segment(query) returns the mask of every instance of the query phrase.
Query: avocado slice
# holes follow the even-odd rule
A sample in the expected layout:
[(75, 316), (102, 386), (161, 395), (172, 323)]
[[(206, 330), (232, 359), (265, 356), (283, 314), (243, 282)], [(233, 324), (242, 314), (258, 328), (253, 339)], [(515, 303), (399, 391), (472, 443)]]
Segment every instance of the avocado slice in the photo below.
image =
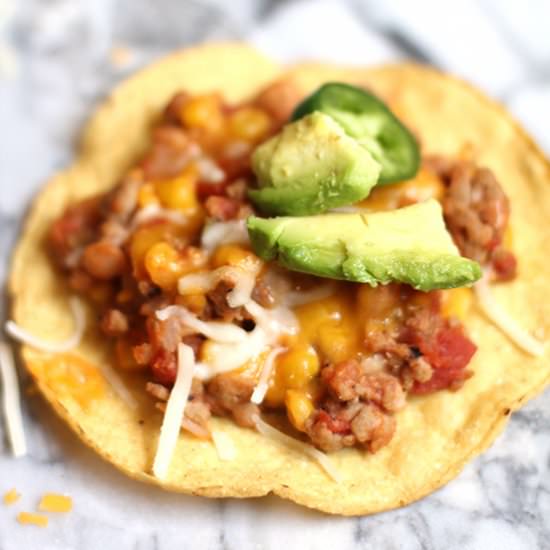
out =
[(408, 284), (417, 289), (425, 291), (470, 285), (481, 277), (482, 273), (479, 264), (460, 255), (445, 226), (440, 205), (435, 199), (392, 211), (363, 214), (328, 214), (323, 216), (301, 217), (284, 217), (265, 219), (253, 216), (246, 221), (253, 249), (264, 260), (276, 260), (288, 269), (330, 278), (367, 283), (373, 286), (394, 281)]
[(258, 179), (260, 188), (248, 191), (250, 198), (263, 212), (273, 215), (304, 215), (320, 213), (332, 208), (356, 202), (366, 197), (377, 182), (381, 166), (364, 147), (346, 133), (340, 125), (329, 116), (318, 112), (314, 112), (283, 128), (281, 132), (258, 147), (252, 157), (252, 167)]
[(297, 120), (317, 110), (329, 115), (340, 124), (348, 135), (354, 138), (367, 149), (382, 166), (378, 185), (386, 184), (411, 178), (416, 174), (420, 163), (419, 147), (413, 135), (378, 97), (360, 88), (340, 82), (332, 82), (323, 85), (300, 104), (293, 113), (292, 120)]

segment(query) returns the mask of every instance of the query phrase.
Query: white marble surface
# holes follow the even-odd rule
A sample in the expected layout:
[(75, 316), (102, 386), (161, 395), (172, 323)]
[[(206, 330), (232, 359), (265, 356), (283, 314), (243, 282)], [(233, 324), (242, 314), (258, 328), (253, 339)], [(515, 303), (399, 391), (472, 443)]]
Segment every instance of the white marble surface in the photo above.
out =
[[(507, 103), (549, 149), (550, 107), (550, 44), (540, 15), (516, 9), (512, 1), (462, 2), (463, 9), (453, 13), (453, 33), (440, 31), (446, 15), (437, 12), (436, 4), (418, 0), (415, 14), (410, 12), (411, 2), (337, 1), (304, 2), (232, 1), (230, 9), (224, 1), (133, 0), (114, 2), (107, 0), (18, 0), (14, 16), (8, 16), (15, 3), (0, 0), (0, 278), (4, 275), (9, 253), (28, 201), (46, 178), (71, 160), (74, 139), (83, 121), (103, 95), (118, 80), (158, 55), (200, 39), (245, 36), (283, 60), (312, 56), (364, 64), (416, 54), (474, 80)], [(82, 446), (36, 395), (25, 400), (25, 423), (28, 431), (30, 451), (26, 459), (12, 460), (3, 436), (0, 440), (0, 494), (14, 485), (24, 496), (11, 508), (0, 506), (0, 550), (77, 550), (256, 549), (320, 549), (324, 548), (525, 550), (550, 547), (550, 392), (546, 392), (513, 417), (506, 431), (486, 454), (472, 462), (459, 478), (431, 496), (404, 509), (365, 518), (337, 518), (314, 513), (273, 497), (247, 501), (217, 501), (174, 495), (127, 479)], [(66, 492), (74, 497), (75, 510), (67, 516), (51, 517), (49, 528), (21, 527), (14, 521), (17, 510), (34, 510), (41, 494), (48, 490)], [(464, 49), (460, 31), (469, 30), (467, 47), (489, 40), (491, 51), (476, 64)], [(121, 66), (111, 63), (112, 46), (130, 47), (128, 63)], [(529, 8), (546, 9), (543, 2), (532, 1)], [(501, 25), (487, 33), (487, 26), (497, 19)]]

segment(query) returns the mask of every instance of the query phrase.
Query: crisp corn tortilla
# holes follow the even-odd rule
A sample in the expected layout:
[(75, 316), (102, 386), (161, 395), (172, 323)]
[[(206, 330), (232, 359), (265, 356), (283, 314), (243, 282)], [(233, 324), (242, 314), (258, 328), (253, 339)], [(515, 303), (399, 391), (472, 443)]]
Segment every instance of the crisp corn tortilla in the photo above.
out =
[[(97, 111), (86, 128), (76, 163), (48, 183), (35, 200), (13, 259), (10, 283), (15, 321), (41, 338), (62, 341), (71, 331), (72, 321), (67, 302), (69, 292), (62, 276), (56, 272), (44, 249), (44, 236), (51, 223), (72, 202), (110, 188), (147, 146), (150, 126), (170, 97), (180, 88), (195, 93), (218, 89), (230, 102), (243, 100), (285, 73), (308, 92), (329, 79), (365, 84), (391, 104), (396, 113), (420, 136), (424, 151), (454, 155), (470, 147), (479, 163), (493, 169), (511, 200), (512, 210), (513, 248), (519, 260), (519, 278), (494, 289), (497, 299), (522, 326), (545, 339), (550, 331), (550, 301), (544, 298), (550, 282), (550, 265), (544, 253), (548, 238), (547, 221), (550, 217), (550, 167), (538, 148), (501, 107), (463, 83), (426, 67), (405, 64), (369, 69), (346, 69), (328, 65), (305, 64), (283, 69), (245, 45), (223, 44), (203, 46), (174, 54), (120, 85)], [(106, 386), (104, 393), (90, 407), (82, 407), (70, 396), (57, 393), (37, 364), (38, 353), (23, 345), (22, 357), (45, 397), (85, 443), (126, 474), (169, 490), (212, 497), (257, 497), (271, 493), (326, 512), (349, 515), (371, 513), (402, 506), (430, 493), (457, 475), (468, 461), (488, 447), (503, 428), (510, 414), (546, 386), (550, 376), (550, 351), (536, 360), (519, 350), (474, 308), (465, 325), (479, 348), (470, 367), (476, 374), (456, 393), (445, 391), (411, 400), (397, 418), (397, 432), (390, 444), (374, 455), (350, 448), (330, 455), (343, 477), (341, 484), (331, 481), (316, 463), (300, 453), (226, 420), (214, 419), (214, 427), (229, 433), (237, 449), (237, 459), (221, 463), (212, 444), (181, 433), (167, 480), (161, 482), (150, 474), (161, 420), (144, 391), (144, 379), (138, 374), (126, 378), (141, 406), (133, 411)], [(99, 337), (90, 311), (87, 335), (76, 353), (97, 365), (109, 360), (109, 346)]]

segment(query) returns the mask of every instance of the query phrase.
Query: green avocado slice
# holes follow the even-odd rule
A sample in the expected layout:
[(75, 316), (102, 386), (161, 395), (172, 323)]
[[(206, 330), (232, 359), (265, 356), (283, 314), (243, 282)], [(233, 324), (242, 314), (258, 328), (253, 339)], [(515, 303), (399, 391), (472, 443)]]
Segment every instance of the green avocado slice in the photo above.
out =
[(348, 214), (331, 214), (307, 217), (284, 217), (265, 219), (252, 216), (246, 221), (253, 249), (258, 256), (267, 261), (276, 260), (288, 269), (325, 277), (365, 283), (375, 286), (393, 281), (408, 284), (416, 289), (425, 291), (470, 285), (480, 278), (482, 274), (479, 264), (460, 255), (445, 227), (440, 204), (433, 199), (426, 202), (387, 212)]
[(413, 177), (418, 170), (420, 162), (419, 147), (413, 135), (380, 99), (364, 90), (348, 84), (335, 82), (325, 84), (303, 101), (293, 113), (292, 120), (298, 120), (312, 112), (319, 111), (329, 115), (341, 125), (349, 136), (353, 137), (369, 151), (382, 167), (378, 184), (379, 185), (405, 180)]
[(332, 208), (356, 202), (366, 197), (377, 182), (380, 166), (367, 150), (345, 132), (341, 126), (330, 117), (317, 111), (296, 122), (284, 127), (281, 132), (258, 147), (252, 157), (252, 167), (258, 179), (259, 189), (249, 190), (249, 197), (260, 210), (271, 215), (291, 215), (296, 216), (320, 213)]

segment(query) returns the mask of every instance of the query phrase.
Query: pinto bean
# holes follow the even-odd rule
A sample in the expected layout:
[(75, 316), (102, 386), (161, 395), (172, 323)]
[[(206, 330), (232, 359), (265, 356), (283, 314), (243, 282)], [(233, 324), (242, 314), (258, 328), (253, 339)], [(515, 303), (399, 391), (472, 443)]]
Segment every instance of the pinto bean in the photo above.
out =
[(82, 259), (82, 265), (89, 274), (98, 279), (105, 280), (109, 280), (122, 274), (126, 265), (125, 257), (121, 248), (113, 244), (103, 241), (99, 241), (86, 247)]
[(260, 92), (256, 99), (255, 103), (260, 107), (266, 110), (275, 120), (280, 126), (288, 121), (294, 109), (297, 105), (303, 95), (293, 80), (286, 78), (277, 81)]

